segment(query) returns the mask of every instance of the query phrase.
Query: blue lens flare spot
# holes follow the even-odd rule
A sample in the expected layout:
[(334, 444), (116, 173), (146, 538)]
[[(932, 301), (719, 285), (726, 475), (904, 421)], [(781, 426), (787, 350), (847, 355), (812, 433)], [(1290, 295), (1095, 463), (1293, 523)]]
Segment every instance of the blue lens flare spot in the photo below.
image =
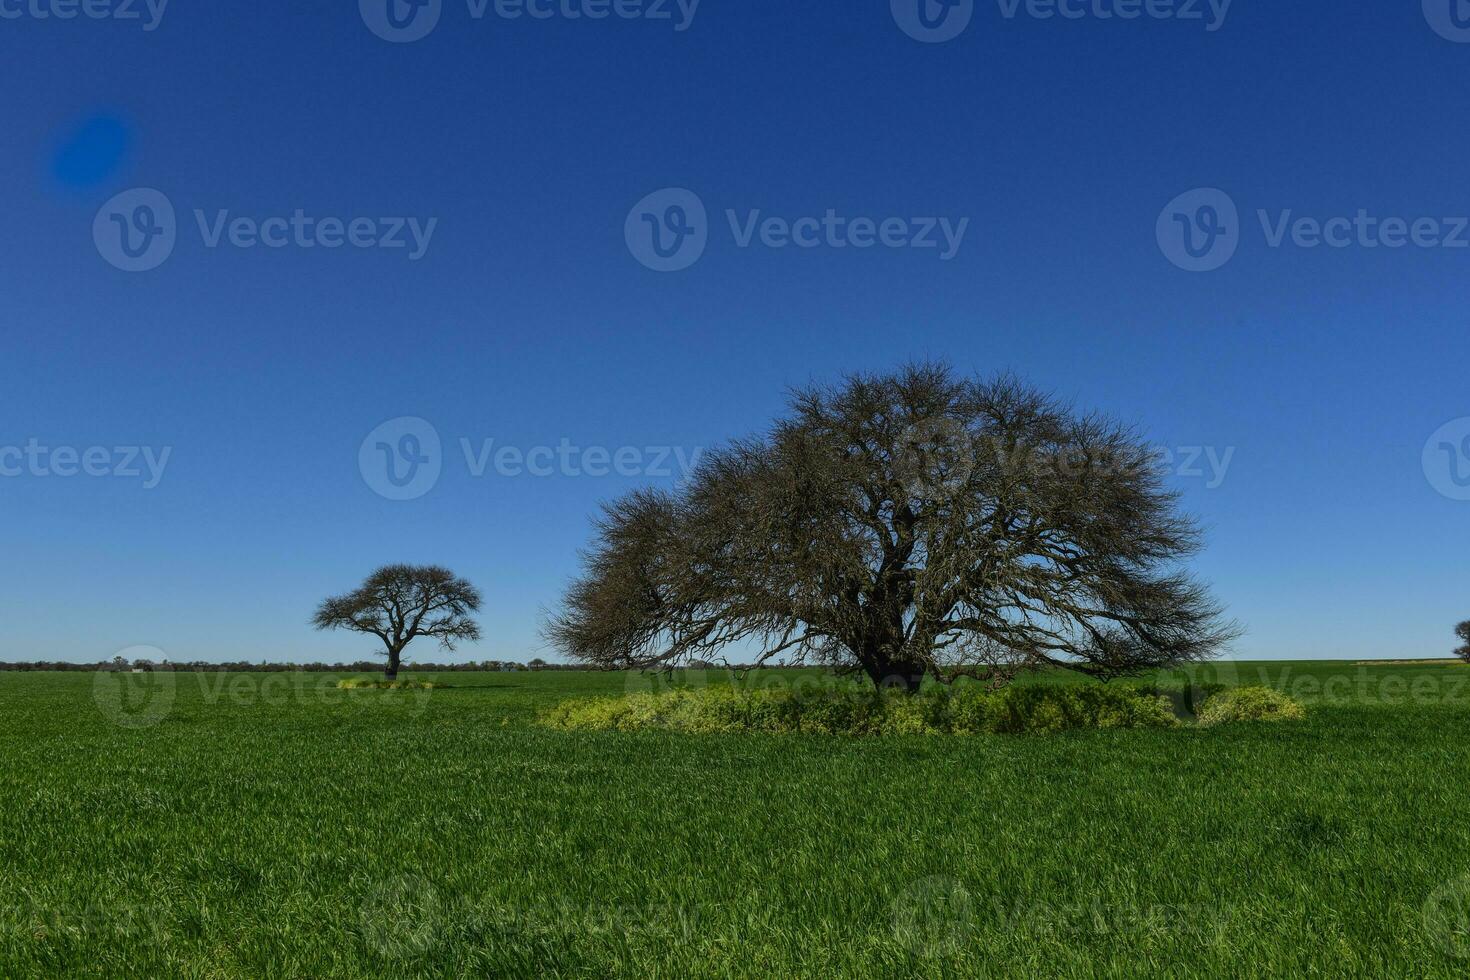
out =
[(62, 185), (75, 188), (88, 188), (97, 186), (113, 176), (123, 164), (132, 144), (132, 135), (128, 126), (116, 117), (109, 115), (98, 115), (87, 119), (63, 140), (56, 150), (52, 162), (52, 174)]

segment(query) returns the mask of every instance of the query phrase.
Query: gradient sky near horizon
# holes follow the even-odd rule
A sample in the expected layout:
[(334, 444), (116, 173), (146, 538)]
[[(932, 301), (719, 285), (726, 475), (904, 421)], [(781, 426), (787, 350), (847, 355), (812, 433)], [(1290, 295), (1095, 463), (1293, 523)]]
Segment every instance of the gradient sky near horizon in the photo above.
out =
[[(550, 17), (509, 17), (450, 0), (422, 39), (390, 43), (385, 0), (230, 5), (174, 0), (155, 16), (56, 19), (57, 0), (0, 0), (0, 79), (7, 93), (0, 187), (0, 352), (0, 659), (101, 660), (143, 644), (177, 660), (345, 660), (372, 654), (372, 641), (308, 628), (313, 605), (385, 561), (442, 562), (482, 586), (484, 639), (456, 659), (549, 657), (536, 627), (576, 568), (598, 503), (644, 483), (671, 484), (683, 454), (761, 429), (781, 410), (787, 386), (934, 357), (981, 374), (1008, 368), (1079, 406), (1112, 412), (1176, 454), (1172, 479), (1208, 532), (1195, 568), (1248, 631), (1234, 652), (1249, 659), (1448, 656), (1454, 623), (1470, 616), (1470, 249), (1466, 109), (1470, 44), (1448, 0), (1354, 5), (1315, 0), (1164, 6), (1189, 17), (1099, 18), (1129, 0), (1090, 0), (1076, 19), (1005, 1), (926, 10), (931, 29), (902, 0), (795, 4), (766, 0), (658, 4), (669, 16), (587, 18), (598, 0), (559, 0)], [(436, 221), (420, 258), (408, 247), (243, 247), (209, 235), (220, 220), (290, 218), (297, 212), (385, 234), (398, 218)], [(919, 232), (929, 219), (968, 220), (958, 248), (773, 246), (778, 230), (741, 241), (750, 218), (824, 218), (828, 212)], [(668, 188), (688, 189), (704, 209), (705, 251), (681, 271), (657, 272), (641, 215), (671, 231)], [(125, 271), (114, 214), (142, 235), (136, 188), (156, 189), (175, 211), (172, 252), (153, 270)], [(1372, 219), (1315, 248), (1310, 224), (1272, 240), (1281, 220), (1355, 218)], [(377, 443), (424, 461), (417, 487), (386, 484)], [(1368, 247), (1397, 218), (1438, 246)], [(156, 487), (126, 447), (169, 453)], [(1215, 245), (1213, 271), (1189, 272), (1186, 244)]]

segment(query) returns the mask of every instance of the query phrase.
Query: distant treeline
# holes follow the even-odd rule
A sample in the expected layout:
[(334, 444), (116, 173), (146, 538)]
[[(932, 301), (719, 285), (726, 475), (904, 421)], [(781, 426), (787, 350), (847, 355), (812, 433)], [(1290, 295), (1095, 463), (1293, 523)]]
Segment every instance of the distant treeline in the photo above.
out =
[[(111, 671), (240, 672), (290, 672), (367, 673), (382, 672), (382, 661), (362, 661), (344, 664), (309, 663), (305, 664), (233, 662), (228, 663), (155, 661), (144, 660), (132, 661), (116, 658), (111, 661), (88, 663), (35, 661), (31, 662), (0, 662), (0, 671), (64, 671), (87, 672)], [(447, 672), (526, 671), (562, 670), (575, 671), (592, 669), (578, 665), (558, 664), (535, 659), (527, 663), (504, 661), (486, 661), (458, 664), (406, 663), (403, 670), (439, 673)]]
[[(88, 663), (39, 661), (31, 662), (0, 662), (0, 671), (36, 672), (163, 671), (186, 672), (280, 672), (370, 673), (383, 672), (384, 664), (380, 661), (361, 661), (343, 664), (308, 663), (194, 662), (153, 661), (116, 658), (110, 661)], [(552, 663), (537, 658), (525, 663), (493, 660), (456, 664), (443, 664), (412, 662), (402, 665), (402, 670), (428, 673), (534, 671), (599, 671), (601, 667), (576, 664)], [(717, 664), (704, 661), (697, 661), (689, 665), (689, 669), (743, 672), (785, 666), (780, 664), (763, 665)]]

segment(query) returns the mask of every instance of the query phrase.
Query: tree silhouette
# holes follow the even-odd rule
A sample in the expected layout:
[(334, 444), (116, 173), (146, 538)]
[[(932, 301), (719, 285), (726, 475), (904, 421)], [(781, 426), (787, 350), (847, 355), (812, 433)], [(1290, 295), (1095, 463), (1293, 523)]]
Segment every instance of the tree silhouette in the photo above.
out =
[(606, 506), (584, 569), (545, 628), (548, 639), (569, 656), (605, 669), (687, 664), (730, 645), (757, 649), (760, 661), (820, 662), (864, 672), (876, 683), (917, 690), (924, 678), (983, 672), (993, 678), (1041, 665), (1067, 666), (1103, 679), (1210, 657), (1238, 632), (1201, 586), (1177, 566), (1200, 547), (1197, 528), (1177, 510), (1176, 494), (1163, 486), (1155, 455), (1132, 431), (1097, 415), (1078, 415), (1008, 375), (989, 380), (960, 378), (945, 364), (918, 364), (884, 376), (851, 376), (841, 386), (799, 389), (771, 432), (707, 453), (687, 486), (674, 492), (641, 489)]
[(452, 651), (459, 641), (477, 641), (481, 635), (471, 615), (480, 609), (481, 595), (470, 583), (442, 567), (395, 564), (377, 569), (352, 593), (323, 600), (312, 619), (316, 629), (347, 629), (376, 636), (383, 642), (387, 659), (386, 677), (393, 680), (398, 674), (403, 649), (418, 636), (437, 638), (444, 649)]

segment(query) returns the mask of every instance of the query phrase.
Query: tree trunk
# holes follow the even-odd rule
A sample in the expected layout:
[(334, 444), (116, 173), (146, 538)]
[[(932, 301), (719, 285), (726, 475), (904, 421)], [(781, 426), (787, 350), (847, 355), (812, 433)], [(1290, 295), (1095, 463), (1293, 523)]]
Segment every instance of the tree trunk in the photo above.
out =
[(870, 650), (869, 654), (861, 660), (866, 665), (868, 675), (879, 690), (896, 690), (908, 694), (917, 694), (928, 672), (927, 667), (911, 662), (890, 660), (878, 651)]
[(400, 665), (400, 659), (401, 649), (390, 649), (388, 655), (388, 663), (385, 673), (386, 679), (390, 681), (396, 680)]
[(918, 693), (927, 674), (925, 669), (910, 665), (891, 665), (882, 672), (881, 678), (874, 678), (881, 689), (896, 690), (910, 695)]
[(895, 690), (911, 695), (918, 692), (928, 672), (927, 666), (914, 655), (912, 647), (906, 648), (902, 612), (899, 608), (886, 621), (880, 620), (871, 624), (868, 633), (852, 648), (879, 690)]

